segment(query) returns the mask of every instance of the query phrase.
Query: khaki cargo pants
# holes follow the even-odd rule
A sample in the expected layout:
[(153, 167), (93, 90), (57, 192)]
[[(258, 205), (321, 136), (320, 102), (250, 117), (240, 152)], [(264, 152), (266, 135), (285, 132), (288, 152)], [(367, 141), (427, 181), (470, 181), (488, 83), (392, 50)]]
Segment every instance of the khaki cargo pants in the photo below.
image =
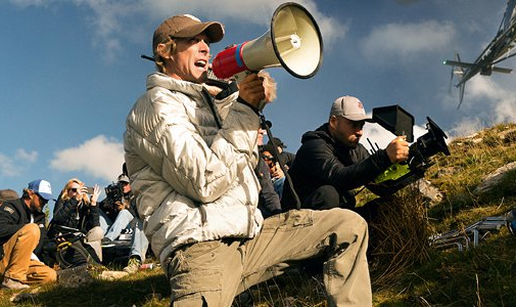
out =
[(358, 214), (346, 209), (337, 208), (329, 210), (316, 211), (310, 210), (294, 210), (265, 219), (261, 233), (251, 240), (220, 240), (197, 243), (178, 248), (164, 264), (171, 286), (172, 299), (171, 306), (230, 306), (235, 296), (250, 287), (280, 274), (284, 269), (297, 263), (301, 260), (318, 256), (324, 256), (326, 261), (324, 265), (324, 283), (328, 296), (329, 306), (372, 306), (372, 300), (370, 280), (366, 254), (368, 238), (367, 224)]
[(31, 255), (38, 244), (40, 236), (40, 230), (37, 224), (30, 223), (25, 225), (13, 235), (3, 246), (5, 255), (0, 262), (0, 275), (24, 283), (30, 284), (49, 283), (57, 281), (57, 275), (54, 270), (38, 260), (31, 259)]

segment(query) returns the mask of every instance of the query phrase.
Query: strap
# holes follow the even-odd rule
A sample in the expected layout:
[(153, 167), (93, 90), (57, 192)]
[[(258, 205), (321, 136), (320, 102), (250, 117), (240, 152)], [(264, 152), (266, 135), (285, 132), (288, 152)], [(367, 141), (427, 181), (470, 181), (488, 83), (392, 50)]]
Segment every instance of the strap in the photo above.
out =
[[(283, 163), (279, 163), (280, 167), (285, 175), (285, 181), (293, 196), (296, 203), (296, 207), (297, 209), (301, 209), (301, 202), (298, 195), (295, 190), (293, 183), (290, 176)], [(270, 140), (274, 139), (274, 138), (270, 129), (266, 122), (265, 116), (261, 113), (259, 114), (261, 123), (262, 129), (265, 129)], [(272, 154), (276, 159), (276, 161), (280, 161), (279, 156), (279, 152), (276, 146), (272, 146)]]

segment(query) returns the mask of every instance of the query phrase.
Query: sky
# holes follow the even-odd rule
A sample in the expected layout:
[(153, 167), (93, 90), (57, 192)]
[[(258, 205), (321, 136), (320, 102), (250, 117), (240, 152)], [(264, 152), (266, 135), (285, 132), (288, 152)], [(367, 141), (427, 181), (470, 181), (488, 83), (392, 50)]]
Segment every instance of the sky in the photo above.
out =
[[(137, 98), (144, 92), (146, 76), (155, 70), (152, 62), (139, 58), (141, 54), (151, 55), (152, 33), (163, 20), (177, 14), (190, 13), (204, 20), (216, 20), (225, 24), (226, 34), (222, 41), (211, 45), (211, 53), (215, 55), (231, 44), (239, 44), (259, 37), (268, 31), (274, 10), (285, 1), (268, 0), (186, 1), (144, 0), (5, 0), (0, 2), (0, 129), (2, 144), (0, 148), (0, 189), (11, 188), (20, 193), (30, 180), (45, 179), (51, 182), (56, 197), (70, 178), (78, 178), (88, 185), (98, 184), (104, 187), (117, 179), (123, 162), (123, 136), (126, 116)], [(494, 36), (502, 19), (506, 0), (425, 0), (374, 0), (370, 1), (332, 0), (314, 1), (299, 1), (314, 17), (322, 33), (323, 43), (322, 65), (314, 77), (307, 79), (295, 78), (282, 68), (267, 68), (278, 84), (278, 99), (263, 110), (266, 118), (273, 122), (272, 133), (286, 144), (288, 151), (297, 152), (302, 134), (315, 129), (327, 121), (332, 102), (339, 96), (352, 95), (360, 99), (368, 112), (377, 107), (398, 105), (415, 117), (415, 138), (425, 133), (426, 116), (439, 125), (451, 139), (472, 134), (482, 128), (505, 122), (514, 122), (516, 118), (516, 75), (476, 76), (468, 82), (462, 106), (458, 109), (458, 90), (450, 85), (451, 67), (442, 65), (443, 60), (452, 59), (457, 51), (463, 61), (474, 61)], [(368, 147), (366, 137), (383, 148), (395, 136), (375, 124), (366, 124), (363, 142)], [(508, 60), (501, 66), (515, 68), (516, 57)]]

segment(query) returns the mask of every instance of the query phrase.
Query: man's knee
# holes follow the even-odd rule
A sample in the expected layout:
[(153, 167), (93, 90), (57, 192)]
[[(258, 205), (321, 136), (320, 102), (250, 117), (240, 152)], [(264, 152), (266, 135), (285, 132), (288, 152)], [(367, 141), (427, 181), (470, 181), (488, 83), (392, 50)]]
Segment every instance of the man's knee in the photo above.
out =
[(358, 230), (359, 229), (367, 230), (368, 224), (367, 226), (367, 221), (359, 214), (351, 210), (347, 209), (341, 209), (339, 210), (335, 210), (335, 214), (343, 221), (346, 221), (346, 225), (343, 226), (349, 227), (352, 225), (356, 225)]
[(311, 194), (304, 202), (303, 206), (307, 208), (320, 209), (329, 209), (339, 207), (340, 203), (340, 196), (336, 188), (330, 185), (323, 185), (318, 188), (313, 192)]
[(104, 235), (104, 231), (103, 230), (100, 226), (96, 226), (89, 230), (87, 234), (87, 238), (88, 242), (97, 241), (101, 240), (102, 239)]
[[(334, 232), (337, 235), (338, 241), (344, 240), (346, 242), (351, 243), (349, 240), (350, 235), (359, 241), (362, 237), (368, 238), (368, 225), (365, 219), (361, 216), (355, 212), (347, 209), (336, 208), (332, 210), (328, 211), (329, 216), (326, 220), (327, 223), (334, 223), (335, 227)], [(337, 242), (338, 244), (342, 242)]]
[(27, 275), (27, 279), (28, 283), (38, 284), (47, 283), (52, 283), (57, 282), (57, 272), (53, 269), (49, 267), (38, 261), (31, 261), (31, 265), (29, 267), (29, 271)]
[(34, 223), (30, 223), (25, 225), (19, 230), (19, 236), (23, 236), (33, 238), (39, 241), (40, 236), (41, 232), (38, 225)]
[(123, 210), (119, 211), (117, 218), (119, 216), (125, 218), (131, 219), (134, 218), (130, 211), (126, 209), (121, 209)]

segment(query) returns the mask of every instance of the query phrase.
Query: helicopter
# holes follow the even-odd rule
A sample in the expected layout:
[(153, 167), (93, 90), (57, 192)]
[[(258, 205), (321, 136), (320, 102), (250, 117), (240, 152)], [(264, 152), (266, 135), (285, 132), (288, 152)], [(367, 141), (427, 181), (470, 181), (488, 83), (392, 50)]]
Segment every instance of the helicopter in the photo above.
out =
[(455, 60), (444, 60), (442, 64), (452, 66), (451, 77), (451, 82), (455, 76), (460, 76), (459, 82), (455, 85), (459, 90), (460, 101), (457, 109), (461, 107), (464, 97), (465, 83), (477, 74), (489, 76), (494, 72), (507, 74), (512, 72), (512, 68), (507, 68), (494, 66), (516, 55), (512, 50), (515, 46), (516, 34), (516, 0), (508, 0), (505, 13), (496, 35), (473, 63), (462, 62), (457, 52)]

